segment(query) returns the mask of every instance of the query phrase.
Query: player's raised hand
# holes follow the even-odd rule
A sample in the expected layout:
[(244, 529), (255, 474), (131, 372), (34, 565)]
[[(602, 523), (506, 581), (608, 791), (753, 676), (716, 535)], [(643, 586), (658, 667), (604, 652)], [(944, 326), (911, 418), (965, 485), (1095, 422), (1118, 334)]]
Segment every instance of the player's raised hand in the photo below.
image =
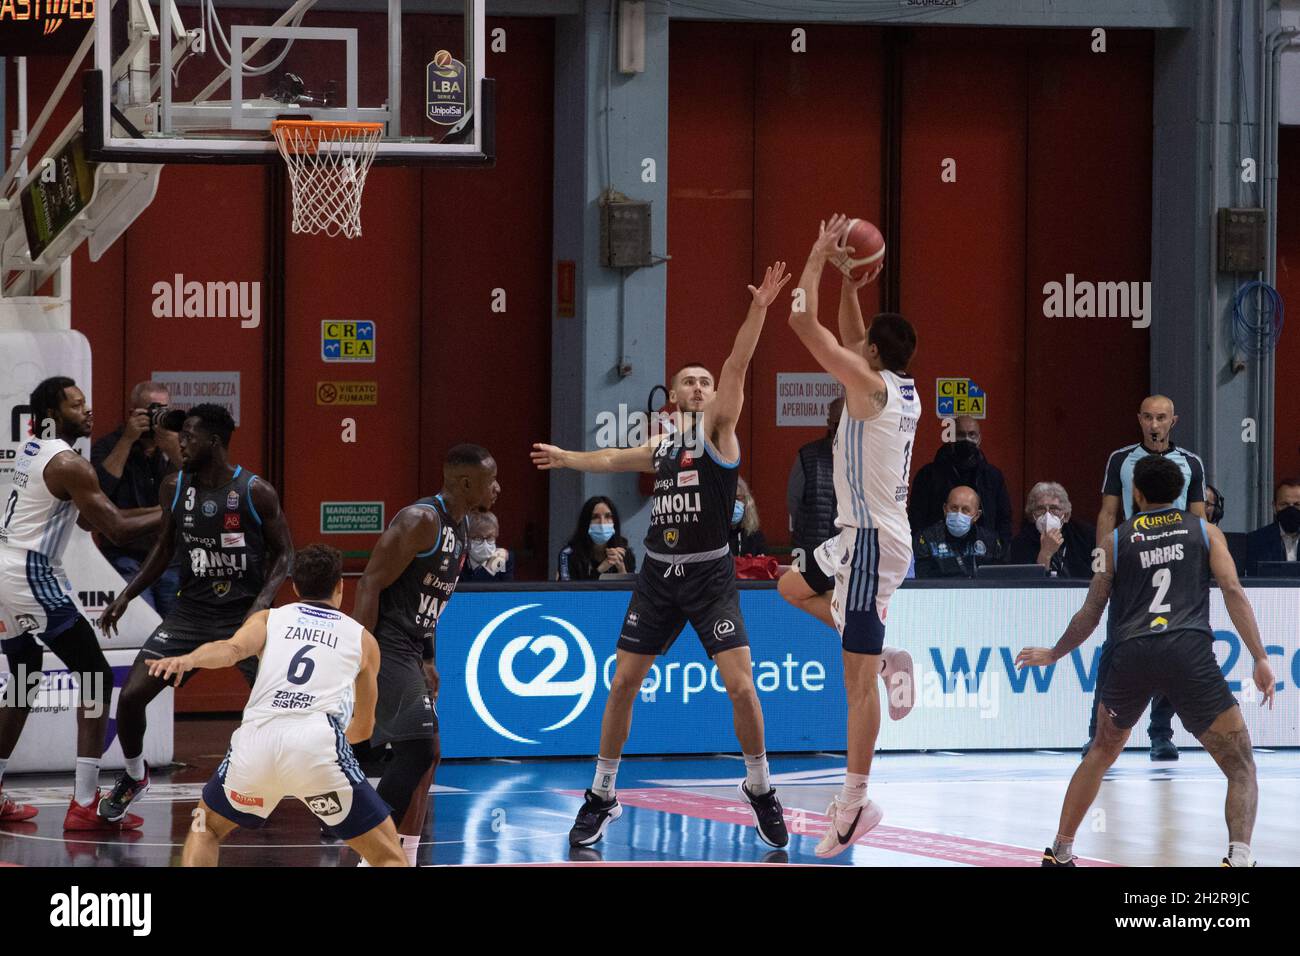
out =
[(850, 223), (850, 218), (843, 214), (834, 214), (829, 221), (821, 221), (819, 228), (819, 234), (812, 251), (812, 256), (826, 259), (830, 259), (850, 253), (854, 250), (845, 244)]
[(792, 274), (786, 272), (786, 263), (778, 260), (774, 265), (767, 267), (763, 281), (759, 287), (749, 285), (748, 289), (753, 297), (754, 303), (763, 308), (770, 306), (781, 290), (792, 278)]
[(565, 467), (564, 461), (565, 451), (557, 446), (541, 443), (535, 443), (530, 456), (535, 466), (542, 470), (556, 469)]
[(1021, 649), (1016, 658), (1017, 669), (1034, 666), (1046, 666), (1056, 663), (1056, 658), (1052, 649), (1041, 647), (1026, 647)]
[(1260, 659), (1255, 662), (1253, 673), (1253, 680), (1262, 695), (1261, 706), (1265, 703), (1272, 709), (1275, 695), (1275, 677), (1266, 659)]
[(151, 676), (168, 681), (175, 679), (175, 686), (179, 687), (184, 674), (193, 669), (194, 666), (188, 654), (183, 656), (155, 659), (148, 662), (147, 667)]
[(869, 284), (875, 281), (883, 270), (885, 263), (883, 257), (875, 267), (869, 270), (858, 279), (853, 279), (846, 270), (843, 274), (843, 282), (846, 287), (852, 291), (856, 291)]

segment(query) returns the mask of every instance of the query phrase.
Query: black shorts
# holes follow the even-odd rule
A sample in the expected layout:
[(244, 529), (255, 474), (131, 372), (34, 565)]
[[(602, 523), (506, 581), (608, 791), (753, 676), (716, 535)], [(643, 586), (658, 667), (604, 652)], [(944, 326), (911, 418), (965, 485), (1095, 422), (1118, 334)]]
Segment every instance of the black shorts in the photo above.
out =
[[(210, 610), (187, 607), (183, 600), (164, 618), (139, 651), (136, 661), (184, 655), (207, 643), (230, 639), (243, 623), (248, 608), (214, 617)], [(258, 664), (258, 657), (250, 657), (238, 662), (236, 666), (251, 688), (255, 681)], [(192, 669), (182, 677), (182, 686), (198, 672)]]
[(656, 655), (666, 653), (688, 621), (695, 630), (708, 656), (712, 658), (720, 652), (749, 645), (738, 597), (733, 558), (728, 556), (709, 561), (671, 565), (647, 557), (636, 579), (617, 648), (634, 653)]
[(371, 746), (380, 747), (388, 743), (433, 737), (440, 733), (436, 707), (425, 677), (421, 649), (409, 642), (380, 644), (380, 668), (377, 676), (378, 692), (375, 716), (375, 728), (370, 741)]
[(822, 569), (814, 553), (810, 552), (805, 560), (806, 567), (800, 571), (806, 585), (817, 595), (827, 594), (834, 589), (834, 576), (828, 576)]
[(1116, 727), (1128, 730), (1137, 722), (1154, 696), (1162, 695), (1168, 698), (1184, 727), (1195, 737), (1204, 733), (1219, 715), (1237, 705), (1213, 653), (1213, 638), (1204, 632), (1183, 630), (1125, 640), (1110, 648), (1108, 665), (1098, 695)]

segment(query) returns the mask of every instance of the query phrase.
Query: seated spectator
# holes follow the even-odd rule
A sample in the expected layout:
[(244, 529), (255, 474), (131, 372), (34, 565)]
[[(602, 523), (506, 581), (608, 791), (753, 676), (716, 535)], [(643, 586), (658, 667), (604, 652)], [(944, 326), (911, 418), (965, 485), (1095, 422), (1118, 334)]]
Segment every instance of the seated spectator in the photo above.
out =
[(787, 484), (787, 509), (790, 520), (792, 548), (800, 549), (809, 556), (818, 545), (839, 533), (835, 526), (836, 500), (833, 479), (833, 441), (842, 416), (844, 401), (843, 397), (832, 400), (828, 408), (827, 432), (824, 436), (801, 447), (792, 465)]
[(1258, 575), (1260, 561), (1298, 561), (1300, 549), (1300, 479), (1286, 479), (1276, 487), (1274, 498), (1275, 521), (1249, 533), (1246, 542), (1246, 569), (1248, 575)]
[(497, 547), (499, 521), (491, 511), (472, 512), (468, 517), (468, 556), (460, 577), (460, 581), (477, 582), (505, 582), (514, 580), (514, 558), (507, 549)]
[(980, 498), (973, 488), (959, 484), (950, 491), (944, 506), (944, 519), (922, 530), (914, 548), (916, 576), (920, 578), (963, 577), (973, 578), (979, 564), (1000, 563), (1003, 559), (1003, 545), (992, 530), (979, 527)]
[(926, 528), (945, 519), (947, 496), (954, 487), (961, 485), (974, 488), (982, 504), (981, 515), (977, 523), (980, 528), (992, 531), (1005, 548), (1011, 539), (1011, 507), (1003, 473), (987, 460), (980, 448), (981, 438), (981, 422), (968, 416), (961, 416), (955, 419), (954, 441), (942, 443), (932, 462), (922, 467), (913, 481), (908, 507), (909, 522), (913, 529)]
[(757, 508), (748, 485), (743, 478), (738, 478), (735, 502), (732, 517), (729, 543), (732, 556), (757, 556), (766, 554), (766, 540), (761, 530)]
[(1010, 544), (1007, 560), (1009, 564), (1040, 564), (1053, 575), (1064, 578), (1092, 578), (1092, 553), (1096, 543), (1095, 527), (1072, 519), (1072, 507), (1066, 491), (1060, 484), (1053, 482), (1038, 482), (1028, 493), (1024, 514), (1027, 520)]
[(603, 573), (634, 573), (636, 568), (635, 555), (626, 539), (622, 536), (618, 513), (611, 500), (604, 496), (594, 496), (586, 501), (580, 511), (576, 527), (568, 543), (559, 554), (557, 580), (565, 581), (597, 580)]
[[(159, 489), (165, 477), (179, 468), (181, 460), (178, 434), (161, 427), (153, 428), (148, 409), (150, 404), (169, 405), (169, 394), (166, 387), (157, 382), (147, 381), (136, 384), (130, 394), (124, 424), (92, 444), (91, 458), (102, 492), (121, 510), (159, 506)], [(97, 542), (104, 556), (127, 583), (133, 579), (158, 536), (150, 535), (116, 546), (104, 539)], [(174, 559), (160, 577), (139, 596), (165, 618), (176, 603), (180, 582), (180, 566)]]

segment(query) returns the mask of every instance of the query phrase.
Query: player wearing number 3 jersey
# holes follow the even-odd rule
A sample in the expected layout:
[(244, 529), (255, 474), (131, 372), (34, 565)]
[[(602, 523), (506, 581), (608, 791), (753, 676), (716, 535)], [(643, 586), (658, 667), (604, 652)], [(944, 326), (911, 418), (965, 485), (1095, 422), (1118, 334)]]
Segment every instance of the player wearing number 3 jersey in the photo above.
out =
[(341, 552), (325, 545), (311, 545), (297, 553), (293, 568), (293, 583), (299, 602), (251, 615), (231, 639), (206, 643), (186, 655), (153, 659), (146, 665), (153, 678), (179, 683), (190, 669), (227, 667), (254, 655), (261, 660), (241, 726), (234, 732), (227, 755), (205, 788), (181, 857), (184, 866), (217, 866), (220, 842), (237, 827), (261, 828), (283, 797), (298, 797), (334, 835), (346, 841), (371, 865), (405, 865), (388, 807), (365, 779), (349, 743), (365, 740), (373, 729), (379, 649), (373, 635), (338, 609), (343, 597)]
[[(439, 679), (435, 663), (436, 622), (455, 589), (467, 554), (466, 514), (491, 509), (499, 492), (496, 463), (485, 448), (468, 444), (453, 446), (445, 459), (443, 490), (438, 495), (421, 499), (401, 511), (376, 543), (357, 590), (353, 614), (362, 625), (373, 631), (383, 653), (379, 673), (379, 699), (370, 747), (391, 746), (392, 754), (378, 787), (379, 794), (393, 809), (393, 818), (409, 862), (414, 866), (425, 820), (429, 789), (441, 753), (436, 706)], [(363, 763), (369, 749), (357, 748)]]

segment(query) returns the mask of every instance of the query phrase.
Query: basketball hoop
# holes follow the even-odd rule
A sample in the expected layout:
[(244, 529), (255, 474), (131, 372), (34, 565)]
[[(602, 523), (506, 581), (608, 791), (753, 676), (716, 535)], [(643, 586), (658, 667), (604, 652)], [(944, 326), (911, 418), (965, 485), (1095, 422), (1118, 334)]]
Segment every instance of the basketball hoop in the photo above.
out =
[(361, 235), (360, 214), (362, 191), (383, 130), (382, 123), (329, 122), (296, 120), (276, 120), (270, 125), (280, 153), (287, 163), (292, 190), (293, 210), (293, 233), (339, 235), (352, 239)]

